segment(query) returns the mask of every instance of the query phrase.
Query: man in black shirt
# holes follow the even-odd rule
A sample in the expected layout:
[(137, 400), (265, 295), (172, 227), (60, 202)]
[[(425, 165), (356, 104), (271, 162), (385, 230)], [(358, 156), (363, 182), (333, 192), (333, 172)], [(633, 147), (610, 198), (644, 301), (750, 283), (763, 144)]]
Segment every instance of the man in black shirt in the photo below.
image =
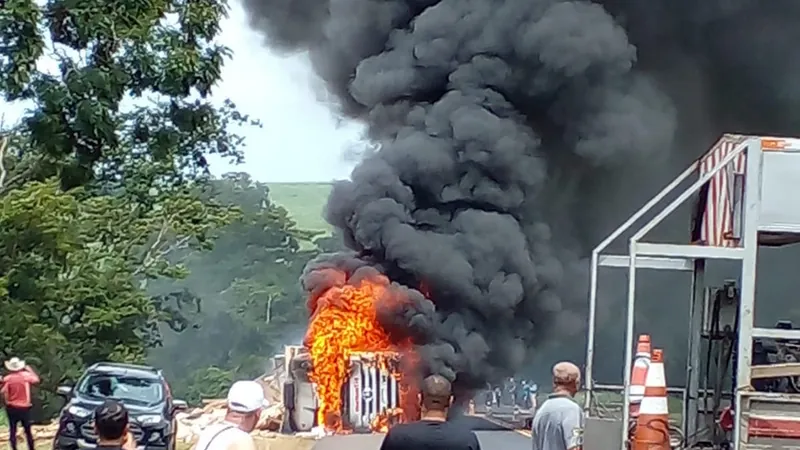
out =
[(448, 410), (453, 400), (451, 384), (447, 379), (439, 375), (431, 375), (422, 382), (420, 399), (421, 403), (421, 421), (405, 424), (399, 424), (391, 428), (383, 440), (381, 450), (480, 450), (480, 446), (476, 435), (469, 429), (456, 423), (446, 421)]
[(108, 400), (101, 405), (97, 407), (94, 413), (94, 421), (95, 431), (97, 435), (97, 448), (103, 450), (136, 450), (137, 445), (129, 430), (129, 416), (126, 408), (120, 403), (112, 400)]

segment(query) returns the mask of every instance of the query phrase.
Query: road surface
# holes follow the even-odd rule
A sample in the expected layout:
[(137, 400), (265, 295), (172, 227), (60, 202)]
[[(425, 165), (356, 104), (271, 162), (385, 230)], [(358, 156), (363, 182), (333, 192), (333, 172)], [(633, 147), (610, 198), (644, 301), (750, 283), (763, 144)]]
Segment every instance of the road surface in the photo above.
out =
[[(510, 430), (498, 423), (477, 417), (465, 417), (457, 420), (464, 420), (467, 426), (474, 430), (481, 444), (482, 450), (529, 450), (531, 446), (529, 434), (524, 431)], [(350, 435), (334, 436), (323, 438), (314, 446), (312, 450), (379, 450), (383, 438), (383, 434), (359, 435)]]

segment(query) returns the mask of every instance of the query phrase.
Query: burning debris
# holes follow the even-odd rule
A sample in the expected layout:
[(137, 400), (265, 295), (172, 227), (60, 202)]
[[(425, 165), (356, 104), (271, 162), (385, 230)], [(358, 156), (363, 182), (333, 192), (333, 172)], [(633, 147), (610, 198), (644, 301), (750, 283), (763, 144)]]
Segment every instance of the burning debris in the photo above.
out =
[[(377, 412), (370, 425), (373, 431), (384, 430), (391, 424), (408, 420), (416, 415), (416, 392), (413, 387), (411, 366), (403, 367), (399, 355), (405, 355), (405, 361), (414, 360), (411, 340), (394, 340), (378, 320), (378, 309), (380, 305), (407, 302), (393, 287), (387, 278), (371, 269), (350, 274), (334, 269), (316, 271), (312, 277), (319, 280), (328, 279), (330, 284), (324, 289), (317, 289), (310, 298), (309, 305), (311, 316), (305, 342), (312, 360), (310, 378), (316, 386), (318, 398), (317, 422), (327, 430), (340, 433), (348, 431), (348, 426), (342, 419), (344, 403), (343, 388), (351, 372), (350, 362), (352, 357), (368, 354), (368, 358), (362, 358), (368, 366), (368, 370), (382, 379), (394, 378), (398, 386), (401, 407), (389, 409), (388, 393), (381, 393), (383, 410)], [(372, 388), (365, 386), (364, 395), (380, 395), (372, 392)], [(361, 401), (353, 399), (349, 403)]]
[(384, 412), (378, 415), (372, 420), (371, 427), (374, 432), (385, 433), (394, 425), (405, 422), (408, 420), (406, 416), (405, 411), (401, 408), (386, 409)]

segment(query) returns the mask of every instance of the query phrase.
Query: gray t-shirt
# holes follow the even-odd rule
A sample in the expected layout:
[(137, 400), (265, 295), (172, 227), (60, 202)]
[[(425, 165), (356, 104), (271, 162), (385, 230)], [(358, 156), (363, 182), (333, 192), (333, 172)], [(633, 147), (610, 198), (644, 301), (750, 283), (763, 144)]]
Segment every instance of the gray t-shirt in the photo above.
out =
[(538, 409), (533, 420), (532, 432), (533, 450), (566, 450), (583, 447), (583, 416), (580, 406), (567, 396), (554, 394), (549, 397)]

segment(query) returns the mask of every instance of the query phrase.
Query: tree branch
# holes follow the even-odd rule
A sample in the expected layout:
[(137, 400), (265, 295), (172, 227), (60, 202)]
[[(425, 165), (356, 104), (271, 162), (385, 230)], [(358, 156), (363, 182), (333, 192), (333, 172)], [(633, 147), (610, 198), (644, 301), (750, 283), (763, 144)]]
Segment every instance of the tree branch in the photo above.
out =
[(169, 225), (174, 217), (165, 218), (159, 231), (154, 241), (149, 247), (145, 253), (133, 274), (134, 276), (141, 275), (155, 263), (173, 252), (183, 248), (187, 245), (191, 238), (190, 236), (184, 236), (165, 248), (161, 248), (165, 241), (166, 235), (170, 228)]
[(8, 145), (9, 140), (7, 136), (2, 136), (0, 139), (0, 190), (4, 187), (7, 174), (7, 170), (5, 166), (5, 156)]

